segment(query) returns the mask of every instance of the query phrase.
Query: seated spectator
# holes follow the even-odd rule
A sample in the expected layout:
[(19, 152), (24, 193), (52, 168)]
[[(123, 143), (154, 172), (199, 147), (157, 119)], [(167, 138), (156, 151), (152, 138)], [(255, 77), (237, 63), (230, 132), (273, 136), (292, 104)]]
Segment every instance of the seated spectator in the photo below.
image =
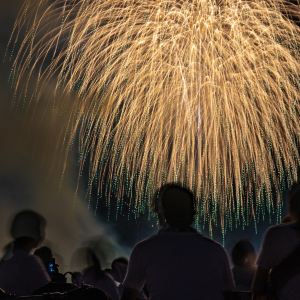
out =
[(255, 249), (251, 243), (247, 240), (240, 240), (234, 247), (231, 254), (232, 260), (234, 266), (232, 270), (233, 272), (235, 282), (237, 289), (243, 291), (250, 290), (254, 276), (256, 268), (256, 253)]
[(291, 300), (300, 299), (300, 215), (300, 184), (293, 186), (288, 195), (289, 207), (289, 215), (294, 222), (291, 222), (270, 227), (267, 231), (263, 242), (262, 249), (257, 262), (258, 267), (253, 286), (254, 299), (267, 299), (268, 296), (270, 299)]
[(112, 262), (111, 269), (111, 274), (115, 281), (118, 287), (121, 283), (122, 283), (125, 277), (127, 271), (128, 261), (126, 258), (122, 257), (116, 259)]
[(102, 291), (109, 297), (113, 300), (118, 300), (119, 298), (119, 293), (116, 285), (112, 278), (103, 271), (101, 265), (100, 261), (92, 249), (87, 248), (86, 251), (87, 258), (89, 266), (83, 272), (83, 281), (84, 283), (92, 286), (101, 290)]
[(16, 215), (12, 223), (11, 230), (11, 234), (14, 239), (12, 257), (4, 261), (0, 266), (0, 287), (8, 293), (14, 294), (18, 296), (31, 295), (33, 291), (47, 284), (50, 280), (50, 279), (40, 259), (32, 254), (32, 252), (44, 238), (46, 221), (42, 216), (32, 211), (22, 211)]
[(59, 266), (56, 262), (51, 249), (48, 247), (46, 247), (45, 246), (38, 249), (33, 253), (40, 258), (44, 265), (52, 281), (52, 282), (59, 283), (66, 283), (66, 279), (64, 275), (60, 273), (59, 272)]
[(36, 290), (33, 294), (38, 295), (59, 292), (61, 293), (76, 289), (77, 287), (76, 285), (72, 284), (66, 282), (66, 278), (63, 274), (59, 273), (59, 266), (55, 261), (52, 251), (49, 247), (43, 247), (39, 248), (33, 253), (40, 258), (43, 263), (44, 266), (47, 271), (50, 278), (51, 278), (51, 282), (41, 288)]
[(219, 300), (224, 299), (224, 295), (225, 291), (234, 289), (234, 285), (232, 275), (227, 256), (222, 246), (198, 233), (192, 226), (195, 213), (195, 201), (193, 193), (185, 188), (177, 184), (169, 184), (162, 187), (158, 192), (154, 202), (154, 209), (158, 216), (161, 227), (160, 231), (151, 237), (137, 244), (134, 248), (130, 257), (128, 269), (124, 282), (123, 300), (136, 299), (141, 291), (146, 285), (150, 300), (157, 300), (166, 299), (179, 300), (186, 299), (190, 300), (209, 299)]
[[(120, 258), (116, 258), (112, 263), (109, 275), (110, 274), (114, 280), (118, 288), (120, 296), (123, 292), (123, 284), (122, 284), (126, 275), (128, 265), (128, 261), (127, 259), (123, 257), (118, 257)], [(143, 293), (142, 292), (138, 298), (139, 299), (145, 299), (145, 297)]]

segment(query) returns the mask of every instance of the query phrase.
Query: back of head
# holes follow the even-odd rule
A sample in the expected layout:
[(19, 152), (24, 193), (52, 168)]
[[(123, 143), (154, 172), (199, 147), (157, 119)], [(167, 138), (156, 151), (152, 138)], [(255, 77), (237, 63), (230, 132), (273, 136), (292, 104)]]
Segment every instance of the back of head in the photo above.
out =
[(42, 261), (45, 265), (45, 266), (53, 259), (53, 255), (52, 250), (48, 247), (44, 246), (35, 250), (34, 255), (38, 256)]
[(166, 223), (172, 227), (182, 229), (188, 227), (192, 224), (194, 220), (195, 210), (195, 198), (192, 192), (179, 184), (167, 184), (161, 187), (157, 192), (155, 209), (159, 216), (164, 218)]
[(300, 222), (300, 183), (297, 183), (292, 186), (288, 193), (289, 209), (289, 213), (290, 215), (294, 220), (295, 218), (298, 223)]
[(10, 231), (13, 238), (15, 240), (22, 238), (32, 238), (36, 243), (40, 242), (44, 239), (45, 235), (46, 219), (39, 214), (33, 211), (29, 210), (25, 210), (16, 214), (12, 222)]
[(86, 247), (79, 249), (84, 252), (85, 257), (86, 261), (88, 267), (92, 267), (99, 268), (101, 271), (101, 263), (95, 252), (92, 248)]
[(53, 256), (52, 250), (48, 247), (44, 246), (42, 247), (41, 247), (35, 250), (34, 254), (37, 256), (38, 256), (43, 260), (50, 260)]
[(126, 269), (128, 264), (128, 259), (124, 257), (119, 257), (113, 260), (111, 265), (112, 269), (113, 270), (120, 267), (120, 266), (123, 267), (123, 265)]
[(236, 243), (232, 251), (231, 255), (233, 264), (236, 266), (245, 266), (255, 262), (256, 254), (255, 248), (254, 247), (249, 240), (241, 240), (237, 243)]
[(97, 278), (103, 277), (105, 273), (103, 272), (101, 262), (94, 250), (88, 247), (84, 247), (79, 250), (84, 252), (83, 253), (85, 257), (87, 267), (83, 270), (84, 277), (85, 276), (94, 276)]
[(119, 282), (123, 282), (124, 279), (127, 271), (128, 261), (125, 257), (121, 257), (114, 259), (111, 265), (112, 270), (111, 271), (112, 276), (114, 277), (115, 281)]

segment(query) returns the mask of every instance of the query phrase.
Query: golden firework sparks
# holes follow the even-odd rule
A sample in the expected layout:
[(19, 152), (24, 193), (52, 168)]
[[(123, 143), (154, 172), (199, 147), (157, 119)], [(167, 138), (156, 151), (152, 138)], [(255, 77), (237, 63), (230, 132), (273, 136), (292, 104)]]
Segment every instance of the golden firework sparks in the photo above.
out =
[(49, 80), (57, 81), (57, 88), (62, 88), (69, 93), (77, 91), (83, 105), (77, 115), (80, 134), (80, 146), (83, 162), (88, 155), (90, 159), (90, 179), (91, 183), (98, 177), (100, 186), (104, 177), (108, 177), (113, 184), (121, 201), (123, 194), (129, 191), (136, 191), (134, 206), (137, 211), (142, 211), (156, 188), (167, 181), (181, 181), (195, 191), (199, 200), (199, 218), (210, 224), (220, 224), (225, 229), (231, 222), (231, 215), (238, 222), (246, 222), (260, 212), (266, 211), (270, 213), (280, 207), (280, 201), (272, 199), (272, 190), (278, 191), (285, 177), (289, 183), (297, 179), (297, 170), (299, 163), (297, 140), (300, 131), (299, 112), (300, 37), (299, 28), (281, 13), (290, 10), (297, 14), (298, 6), (288, 5), (280, 0), (226, 0), (222, 1), (204, 0), (106, 0), (102, 1), (86, 0), (71, 1), (61, 0), (51, 2), (36, 0), (25, 4), (15, 31), (26, 30), (26, 37), (22, 40), (15, 62), (16, 89), (26, 78), (37, 78), (37, 91)]

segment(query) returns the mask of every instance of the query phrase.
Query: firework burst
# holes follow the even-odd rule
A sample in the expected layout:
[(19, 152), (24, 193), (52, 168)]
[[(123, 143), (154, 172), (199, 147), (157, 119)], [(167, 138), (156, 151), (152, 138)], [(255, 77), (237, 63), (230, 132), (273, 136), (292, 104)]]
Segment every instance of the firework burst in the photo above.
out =
[(164, 182), (181, 181), (195, 191), (199, 200), (199, 218), (210, 224), (221, 224), (222, 228), (230, 227), (233, 215), (237, 223), (243, 223), (265, 211), (271, 214), (281, 205), (278, 199), (272, 199), (272, 191), (278, 192), (284, 179), (289, 183), (296, 180), (299, 163), (297, 140), (300, 131), (299, 112), (299, 80), (300, 68), (299, 53), (300, 39), (299, 28), (282, 13), (293, 10), (296, 14), (299, 6), (286, 4), (279, 0), (227, 0), (221, 1), (203, 0), (107, 0), (103, 1), (85, 0), (72, 1), (62, 0), (51, 2), (39, 0), (25, 4), (15, 31), (26, 30), (26, 37), (22, 40), (15, 63), (15, 76), (17, 88), (23, 85), (25, 73), (27, 78), (37, 78), (37, 90), (50, 79), (58, 83), (56, 87), (70, 93), (76, 92), (81, 100), (80, 109), (76, 110), (80, 135), (80, 146), (83, 162), (89, 157), (91, 183), (97, 179), (102, 192), (102, 178), (109, 178), (122, 206), (123, 193), (135, 193), (133, 205), (136, 211), (143, 211), (154, 190)]

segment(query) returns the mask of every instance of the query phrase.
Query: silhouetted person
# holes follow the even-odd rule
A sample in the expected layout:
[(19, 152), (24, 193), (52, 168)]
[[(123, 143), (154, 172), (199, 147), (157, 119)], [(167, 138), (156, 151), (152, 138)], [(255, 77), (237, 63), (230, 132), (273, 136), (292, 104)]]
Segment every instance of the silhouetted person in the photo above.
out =
[(118, 300), (119, 298), (119, 293), (116, 285), (112, 278), (103, 271), (102, 268), (99, 258), (96, 255), (92, 249), (87, 248), (86, 251), (87, 258), (89, 267), (86, 268), (83, 272), (83, 281), (84, 283), (92, 286), (101, 290), (109, 297), (113, 300)]
[(44, 246), (42, 247), (37, 249), (34, 253), (34, 255), (38, 256), (40, 258), (44, 265), (48, 273), (48, 274), (53, 282), (65, 283), (66, 281), (65, 276), (64, 278), (63, 274), (59, 273), (59, 266), (56, 262), (51, 249), (48, 247)]
[(243, 291), (250, 290), (256, 269), (256, 252), (254, 246), (247, 240), (241, 240), (233, 247), (231, 255), (232, 261), (234, 266), (232, 270), (236, 286), (237, 289)]
[(125, 277), (127, 271), (128, 261), (127, 259), (123, 257), (119, 257), (112, 262), (111, 267), (111, 274), (113, 277), (118, 287), (121, 283), (122, 283)]
[(161, 229), (158, 233), (147, 239), (137, 244), (134, 248), (130, 257), (128, 269), (124, 283), (124, 291), (122, 300), (137, 299), (138, 293), (146, 286), (149, 293), (149, 299), (154, 300), (169, 299), (176, 300), (189, 299), (187, 300), (211, 299), (218, 300), (223, 298), (224, 291), (233, 289), (234, 285), (232, 275), (227, 256), (222, 246), (198, 233), (192, 226), (195, 213), (195, 201), (193, 193), (187, 189), (177, 184), (169, 184), (162, 187), (158, 192), (154, 200), (154, 208), (159, 218)]
[(30, 295), (35, 290), (47, 284), (50, 280), (50, 279), (42, 263), (38, 257), (32, 255), (32, 251), (37, 247), (44, 238), (46, 221), (42, 216), (35, 212), (31, 211), (22, 211), (15, 216), (11, 226), (11, 234), (14, 240), (12, 257), (5, 261), (0, 266), (0, 287), (8, 293), (19, 295)]
[[(125, 278), (127, 271), (128, 263), (128, 259), (127, 259), (123, 257), (119, 257), (114, 260), (113, 261), (111, 265), (110, 275), (111, 275), (115, 282), (118, 288), (119, 294), (122, 295), (124, 288), (123, 284), (122, 284)], [(143, 299), (145, 298), (142, 291), (138, 299)]]
[(44, 265), (47, 271), (50, 278), (51, 278), (51, 282), (41, 288), (36, 290), (33, 294), (38, 295), (49, 293), (61, 292), (61, 293), (76, 289), (77, 287), (76, 285), (68, 283), (67, 282), (65, 275), (59, 272), (59, 266), (56, 262), (53, 254), (51, 249), (48, 247), (44, 246), (42, 247), (37, 249), (33, 254), (40, 258)]
[(265, 299), (268, 295), (271, 299), (290, 300), (300, 299), (300, 186), (299, 184), (292, 187), (292, 188), (288, 194), (289, 208), (289, 215), (293, 221), (293, 222), (278, 225), (270, 227), (266, 232), (262, 247), (257, 263), (258, 267), (253, 285), (254, 299)]

